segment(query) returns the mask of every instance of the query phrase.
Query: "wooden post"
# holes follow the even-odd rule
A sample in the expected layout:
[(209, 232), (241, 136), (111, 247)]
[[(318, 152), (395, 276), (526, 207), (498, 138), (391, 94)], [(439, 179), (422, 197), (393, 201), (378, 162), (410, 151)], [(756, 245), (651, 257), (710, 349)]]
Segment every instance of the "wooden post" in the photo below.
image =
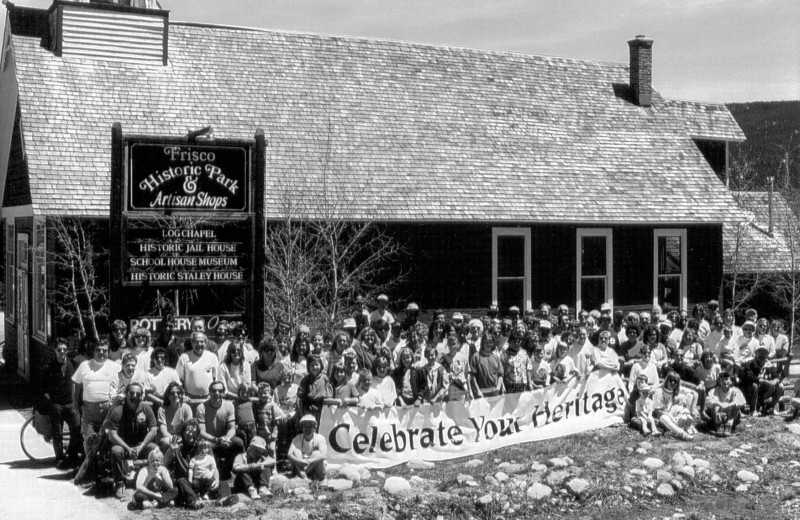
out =
[(110, 211), (109, 220), (109, 273), (110, 277), (109, 284), (109, 303), (110, 317), (109, 322), (114, 319), (120, 319), (127, 320), (124, 301), (122, 279), (122, 245), (124, 241), (124, 232), (122, 224), (122, 217), (124, 198), (124, 158), (122, 128), (121, 122), (112, 124), (111, 163)]
[(266, 158), (266, 140), (263, 130), (259, 128), (255, 133), (255, 154), (253, 172), (253, 201), (255, 213), (253, 228), (253, 247), (254, 251), (252, 268), (253, 272), (252, 303), (252, 337), (259, 342), (264, 333), (264, 276), (265, 220), (265, 211), (264, 207), (265, 193)]

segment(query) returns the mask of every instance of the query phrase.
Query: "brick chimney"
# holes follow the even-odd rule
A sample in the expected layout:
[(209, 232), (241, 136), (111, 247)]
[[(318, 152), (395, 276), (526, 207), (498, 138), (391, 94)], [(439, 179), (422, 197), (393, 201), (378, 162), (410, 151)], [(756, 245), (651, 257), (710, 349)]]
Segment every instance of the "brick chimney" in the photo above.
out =
[(634, 102), (639, 106), (648, 107), (652, 104), (651, 98), (652, 82), (652, 50), (653, 40), (647, 38), (643, 35), (638, 35), (633, 39), (628, 41), (630, 52), (630, 86)]

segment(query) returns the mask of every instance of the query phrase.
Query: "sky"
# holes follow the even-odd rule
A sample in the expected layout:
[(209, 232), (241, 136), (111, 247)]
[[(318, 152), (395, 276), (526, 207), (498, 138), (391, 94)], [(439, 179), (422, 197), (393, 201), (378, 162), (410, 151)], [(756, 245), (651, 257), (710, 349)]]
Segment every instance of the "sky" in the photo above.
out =
[[(737, 102), (800, 99), (800, 0), (361, 0), (158, 0), (163, 8), (170, 11), (170, 20), (262, 28), (274, 30), (397, 40), (452, 46), (628, 63), (628, 40), (641, 33), (653, 39), (653, 86), (666, 98), (715, 102)], [(51, 0), (17, 0), (19, 6), (49, 7)]]

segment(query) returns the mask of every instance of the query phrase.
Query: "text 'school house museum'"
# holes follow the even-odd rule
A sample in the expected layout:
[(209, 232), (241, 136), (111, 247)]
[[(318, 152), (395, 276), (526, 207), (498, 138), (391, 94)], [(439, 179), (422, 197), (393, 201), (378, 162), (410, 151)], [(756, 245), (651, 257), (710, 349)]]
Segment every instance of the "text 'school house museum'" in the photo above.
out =
[(723, 223), (744, 218), (724, 183), (728, 143), (745, 137), (725, 106), (665, 99), (650, 86), (652, 41), (641, 36), (628, 41), (631, 65), (374, 40), (171, 22), (166, 10), (56, 0), (48, 10), (9, 6), (0, 76), (0, 193), (5, 233), (7, 359), (27, 374), (37, 347), (55, 335), (53, 313), (47, 298), (56, 273), (46, 254), (55, 244), (47, 229), (57, 216), (84, 217), (109, 226), (111, 126), (118, 121), (126, 134), (186, 137), (187, 131), (210, 125), (216, 138), (251, 139), (262, 128), (268, 142), (264, 167), (253, 174), (263, 177), (265, 219), (278, 219), (292, 196), (312, 201), (331, 194), (347, 199), (348, 219), (374, 219), (405, 244), (405, 262), (412, 274), (396, 293), (427, 308), (484, 308), (493, 300), (501, 306), (567, 302), (576, 308), (595, 308), (607, 300), (615, 306), (648, 306), (656, 301), (670, 309), (719, 297), (723, 272)]

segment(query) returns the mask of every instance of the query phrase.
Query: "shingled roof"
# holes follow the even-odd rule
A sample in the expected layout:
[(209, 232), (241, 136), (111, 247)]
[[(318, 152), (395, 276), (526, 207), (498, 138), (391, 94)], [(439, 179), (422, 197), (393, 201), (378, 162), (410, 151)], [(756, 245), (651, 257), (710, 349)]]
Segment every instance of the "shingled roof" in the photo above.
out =
[(169, 27), (169, 64), (162, 67), (119, 62), (56, 57), (35, 38), (16, 34), (12, 39), (34, 214), (108, 216), (111, 124), (121, 121), (124, 133), (186, 135), (188, 130), (212, 124), (217, 138), (251, 138), (259, 127), (267, 135), (266, 210), (268, 218), (281, 217), (286, 197), (322, 198), (326, 192), (347, 203), (340, 209), (347, 217), (397, 221), (577, 222), (586, 223), (718, 223), (738, 216), (736, 203), (697, 149), (692, 138), (742, 140), (744, 136), (725, 106), (665, 100), (654, 91), (652, 107), (638, 107), (629, 99), (627, 65), (622, 64), (354, 38), (347, 38), (172, 22)]
[(779, 193), (773, 193), (773, 230), (769, 233), (769, 194), (764, 191), (744, 191), (734, 193), (735, 198), (743, 210), (751, 217), (745, 222), (728, 222), (723, 227), (723, 236), (724, 272), (729, 275), (745, 273), (774, 273), (789, 272), (800, 267), (800, 258), (792, 259), (792, 247), (796, 250), (795, 255), (800, 254), (800, 221), (785, 198)]

